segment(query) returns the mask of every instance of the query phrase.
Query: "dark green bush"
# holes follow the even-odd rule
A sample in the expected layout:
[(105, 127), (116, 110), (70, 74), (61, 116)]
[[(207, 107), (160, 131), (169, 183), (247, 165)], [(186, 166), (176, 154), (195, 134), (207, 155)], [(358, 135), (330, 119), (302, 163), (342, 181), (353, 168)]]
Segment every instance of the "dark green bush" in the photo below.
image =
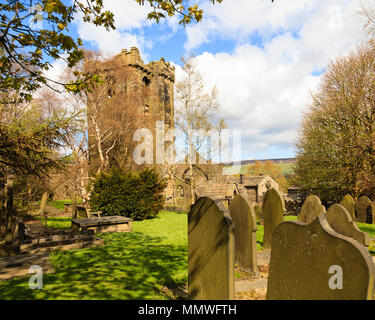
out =
[(90, 207), (95, 211), (101, 211), (103, 215), (111, 216), (116, 215), (128, 217), (137, 220), (141, 220), (156, 217), (159, 211), (162, 209), (164, 200), (162, 193), (166, 185), (165, 181), (161, 179), (158, 173), (153, 169), (147, 168), (139, 173), (128, 171), (118, 168), (113, 168), (108, 171), (102, 173), (95, 177), (93, 182), (90, 203)]

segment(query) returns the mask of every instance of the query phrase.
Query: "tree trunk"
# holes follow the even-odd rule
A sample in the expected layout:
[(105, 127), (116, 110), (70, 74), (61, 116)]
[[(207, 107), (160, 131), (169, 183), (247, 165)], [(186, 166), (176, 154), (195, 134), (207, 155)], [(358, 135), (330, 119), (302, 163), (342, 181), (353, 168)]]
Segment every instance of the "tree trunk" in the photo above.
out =
[(77, 209), (77, 199), (75, 190), (72, 197), (71, 195), (72, 203), (72, 219), (74, 219), (78, 218)]
[(9, 167), (6, 172), (6, 192), (5, 213), (6, 214), (5, 221), (5, 243), (10, 245), (13, 241), (13, 231), (14, 219), (13, 196), (14, 178), (15, 178), (13, 170)]

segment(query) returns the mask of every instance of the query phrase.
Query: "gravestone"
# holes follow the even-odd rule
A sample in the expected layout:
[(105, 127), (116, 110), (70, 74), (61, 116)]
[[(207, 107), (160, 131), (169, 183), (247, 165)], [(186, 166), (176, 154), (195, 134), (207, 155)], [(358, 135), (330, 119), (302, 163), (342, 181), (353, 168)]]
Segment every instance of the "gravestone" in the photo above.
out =
[(276, 228), (273, 239), (267, 290), (267, 300), (351, 300), (372, 299), (374, 292), (374, 279), (375, 271), (371, 256), (365, 247), (353, 239), (339, 234), (332, 230), (328, 224), (325, 213), (309, 224), (293, 221), (284, 222)]
[(297, 220), (301, 222), (309, 224), (310, 223), (315, 219), (322, 214), (326, 212), (325, 208), (321, 203), (320, 199), (316, 196), (315, 195), (311, 195), (306, 198), (306, 199), (302, 207), (300, 212), (297, 217)]
[(340, 203), (341, 205), (345, 207), (351, 216), (354, 221), (356, 220), (355, 211), (355, 202), (351, 196), (350, 194), (346, 194)]
[(263, 214), (261, 206), (257, 204), (255, 204), (253, 208), (256, 215), (256, 218), (260, 220), (264, 219), (263, 218)]
[(326, 216), (327, 221), (331, 228), (336, 232), (340, 234), (351, 238), (357, 241), (366, 246), (368, 246), (370, 241), (367, 233), (360, 230), (345, 207), (341, 205), (337, 204), (333, 204), (327, 211)]
[(257, 274), (258, 272), (257, 268), (256, 249), (257, 243), (256, 234), (257, 226), (255, 213), (253, 209), (243, 197), (237, 194), (231, 201), (230, 210), (230, 215), (235, 225), (234, 232), (235, 230), (235, 259), (243, 269), (251, 274)]
[(357, 221), (363, 223), (371, 223), (373, 222), (372, 211), (372, 204), (370, 199), (366, 196), (362, 196), (358, 198), (355, 208), (357, 213)]
[(273, 188), (267, 190), (264, 196), (262, 208), (264, 224), (263, 248), (267, 249), (271, 247), (272, 239), (272, 235), (275, 229), (283, 220), (283, 215), (286, 210), (285, 207), (285, 203), (283, 198), (279, 192)]
[(197, 201), (191, 208), (188, 217), (188, 290), (190, 299), (215, 300), (221, 300), (234, 299), (234, 261), (235, 256), (234, 247), (234, 224), (227, 210), (225, 210), (222, 204), (207, 197), (201, 197)]

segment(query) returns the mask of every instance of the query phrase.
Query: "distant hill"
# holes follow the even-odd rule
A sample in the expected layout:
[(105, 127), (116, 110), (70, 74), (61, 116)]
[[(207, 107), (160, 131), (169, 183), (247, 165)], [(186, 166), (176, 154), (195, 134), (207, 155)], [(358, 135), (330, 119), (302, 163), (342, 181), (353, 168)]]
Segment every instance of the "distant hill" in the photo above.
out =
[[(263, 159), (249, 160), (245, 160), (241, 161), (241, 163), (242, 167), (246, 166), (247, 165), (252, 164), (256, 161), (262, 162), (271, 161), (272, 161), (280, 165), (282, 170), (282, 173), (286, 176), (292, 175), (294, 172), (294, 167), (296, 160), (296, 158), (278, 158), (276, 159)], [(229, 167), (225, 167), (226, 171), (227, 174), (231, 174), (230, 172), (232, 171), (229, 166), (232, 166), (233, 162), (232, 162), (224, 164)], [(242, 168), (242, 171), (245, 168)]]

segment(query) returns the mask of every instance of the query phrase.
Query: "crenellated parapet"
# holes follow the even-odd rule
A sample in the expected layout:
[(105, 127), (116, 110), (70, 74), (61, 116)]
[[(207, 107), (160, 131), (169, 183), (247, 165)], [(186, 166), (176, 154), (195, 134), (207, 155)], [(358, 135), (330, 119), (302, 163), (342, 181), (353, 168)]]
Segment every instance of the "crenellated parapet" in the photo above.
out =
[(122, 49), (121, 54), (116, 57), (121, 60), (124, 65), (131, 66), (138, 69), (143, 72), (147, 75), (151, 77), (161, 77), (170, 81), (173, 82), (175, 81), (175, 67), (170, 64), (169, 62), (165, 62), (163, 57), (158, 61), (153, 61), (147, 64), (144, 63), (140, 56), (139, 50), (135, 47), (131, 47), (130, 52), (126, 49)]

